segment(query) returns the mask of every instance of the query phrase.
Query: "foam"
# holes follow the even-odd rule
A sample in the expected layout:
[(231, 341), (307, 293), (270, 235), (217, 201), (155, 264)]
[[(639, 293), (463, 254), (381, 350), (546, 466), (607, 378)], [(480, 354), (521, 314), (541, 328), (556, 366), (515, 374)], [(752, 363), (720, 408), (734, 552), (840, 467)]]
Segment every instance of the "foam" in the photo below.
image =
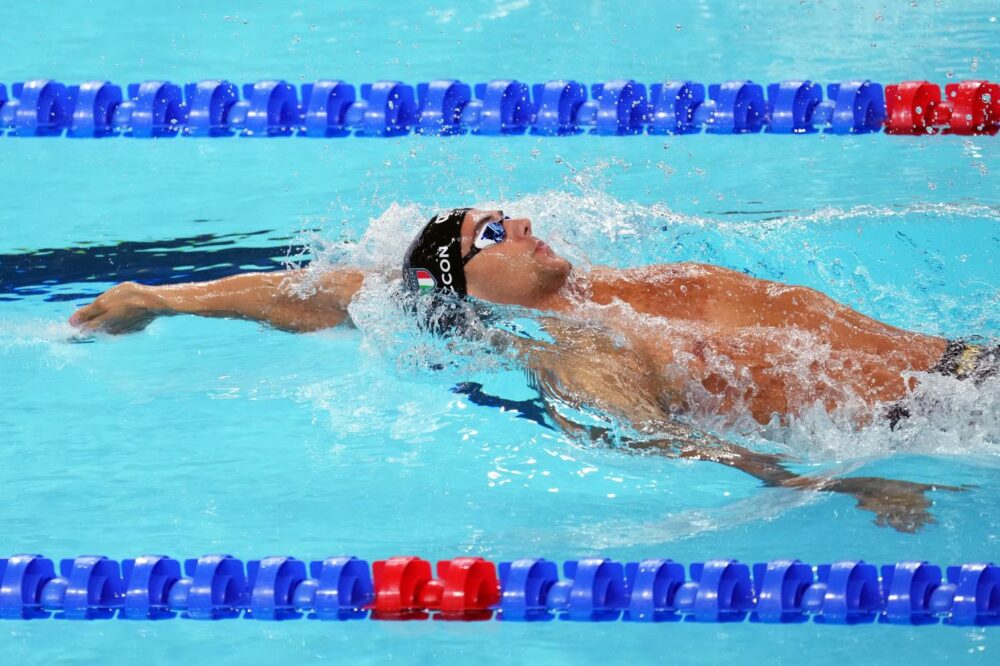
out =
[[(74, 362), (80, 357), (80, 351), (75, 344), (91, 342), (93, 335), (82, 334), (79, 330), (62, 320), (56, 321), (40, 318), (0, 318), (0, 356), (17, 353), (19, 358), (32, 358), (50, 368), (61, 369)], [(35, 352), (29, 356), (19, 353), (29, 349)]]

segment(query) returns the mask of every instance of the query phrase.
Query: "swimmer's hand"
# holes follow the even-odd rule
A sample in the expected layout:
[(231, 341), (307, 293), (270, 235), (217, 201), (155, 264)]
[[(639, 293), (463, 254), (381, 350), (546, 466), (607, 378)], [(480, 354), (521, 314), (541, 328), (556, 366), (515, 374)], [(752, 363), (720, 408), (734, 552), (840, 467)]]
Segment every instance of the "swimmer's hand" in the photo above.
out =
[(78, 309), (69, 319), (70, 324), (86, 331), (100, 331), (112, 334), (123, 334), (142, 330), (157, 317), (156, 298), (150, 287), (131, 282), (124, 282), (108, 290), (88, 305)]
[(942, 490), (954, 492), (963, 492), (967, 488), (943, 485), (934, 485), (874, 477), (848, 477), (825, 480), (814, 489), (849, 494), (856, 498), (858, 508), (875, 513), (875, 525), (883, 527), (889, 526), (901, 532), (910, 533), (916, 532), (925, 526), (936, 522), (929, 510), (933, 503), (925, 496), (925, 492)]

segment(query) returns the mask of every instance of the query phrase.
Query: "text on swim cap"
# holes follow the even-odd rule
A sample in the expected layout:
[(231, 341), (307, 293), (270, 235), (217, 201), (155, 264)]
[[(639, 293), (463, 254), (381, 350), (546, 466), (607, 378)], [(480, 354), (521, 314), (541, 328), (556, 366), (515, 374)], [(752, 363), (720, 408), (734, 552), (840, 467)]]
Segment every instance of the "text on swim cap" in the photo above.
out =
[(451, 266), (450, 261), (447, 257), (449, 246), (446, 245), (438, 247), (439, 270), (441, 273), (441, 281), (443, 285), (450, 288), (453, 292), (455, 290), (452, 286)]

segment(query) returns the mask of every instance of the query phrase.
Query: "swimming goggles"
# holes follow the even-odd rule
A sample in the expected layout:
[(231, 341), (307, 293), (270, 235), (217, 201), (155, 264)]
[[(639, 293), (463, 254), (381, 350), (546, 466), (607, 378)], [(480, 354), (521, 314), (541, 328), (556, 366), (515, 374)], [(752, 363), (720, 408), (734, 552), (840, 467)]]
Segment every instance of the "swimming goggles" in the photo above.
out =
[(467, 264), (473, 257), (481, 251), (487, 248), (500, 243), (506, 239), (506, 232), (502, 222), (511, 218), (508, 216), (502, 216), (500, 220), (491, 221), (483, 226), (478, 233), (469, 252), (463, 258), (463, 265)]

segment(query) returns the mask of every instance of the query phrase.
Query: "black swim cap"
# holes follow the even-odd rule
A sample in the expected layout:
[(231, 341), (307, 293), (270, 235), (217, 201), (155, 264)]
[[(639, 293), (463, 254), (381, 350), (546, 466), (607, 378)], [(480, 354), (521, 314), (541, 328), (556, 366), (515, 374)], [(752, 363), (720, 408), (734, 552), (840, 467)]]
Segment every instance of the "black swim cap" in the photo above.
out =
[(469, 208), (459, 208), (443, 212), (431, 218), (408, 247), (403, 259), (403, 280), (408, 289), (414, 292), (452, 294), (464, 299), (467, 294), (461, 248), (461, 230), (463, 219)]

